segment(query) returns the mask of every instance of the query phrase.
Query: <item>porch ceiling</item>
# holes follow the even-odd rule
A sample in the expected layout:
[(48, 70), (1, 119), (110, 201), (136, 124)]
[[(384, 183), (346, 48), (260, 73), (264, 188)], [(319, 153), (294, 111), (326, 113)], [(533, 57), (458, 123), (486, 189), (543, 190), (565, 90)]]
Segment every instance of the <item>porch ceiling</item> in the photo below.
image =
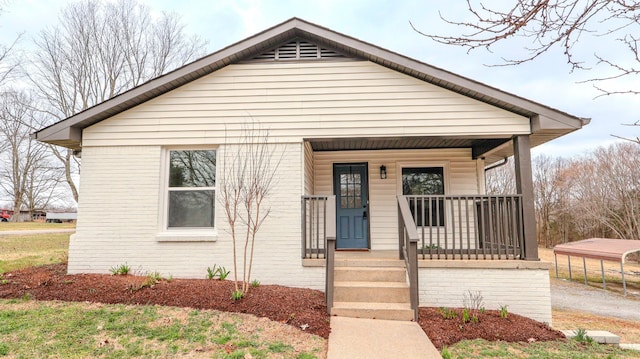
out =
[(474, 158), (479, 157), (488, 152), (510, 141), (510, 138), (494, 138), (490, 139), (484, 138), (438, 137), (385, 137), (383, 138), (341, 138), (319, 139), (307, 139), (314, 151), (334, 151), (357, 150), (407, 149), (457, 148), (471, 148)]

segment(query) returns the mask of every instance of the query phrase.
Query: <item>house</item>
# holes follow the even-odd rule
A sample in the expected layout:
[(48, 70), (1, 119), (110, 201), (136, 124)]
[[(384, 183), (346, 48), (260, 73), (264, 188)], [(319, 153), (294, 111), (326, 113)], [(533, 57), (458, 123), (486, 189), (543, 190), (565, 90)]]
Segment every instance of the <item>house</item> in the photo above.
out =
[[(82, 176), (76, 233), (70, 240), (68, 273), (105, 273), (119, 264), (179, 277), (204, 278), (207, 267), (215, 265), (232, 268), (232, 245), (223, 208), (215, 201), (217, 178), (242, 137), (240, 129), (250, 120), (269, 130), (269, 145), (285, 149), (270, 200), (271, 214), (259, 232), (251, 277), (265, 283), (326, 290), (329, 307), (335, 315), (349, 311), (382, 318), (399, 300), (392, 294), (376, 303), (370, 297), (383, 287), (396, 288), (415, 314), (417, 305), (460, 307), (466, 295), (481, 295), (488, 309), (507, 304), (509, 310), (542, 321), (551, 322), (548, 264), (538, 261), (529, 149), (584, 127), (588, 121), (302, 20), (293, 18), (126, 92), (35, 133), (37, 140), (70, 148), (82, 155)], [(484, 169), (512, 155), (515, 159), (518, 193), (508, 196), (486, 196)], [(172, 181), (176, 172), (196, 170), (208, 169), (209, 176), (186, 183)], [(369, 272), (399, 274), (392, 285), (392, 279), (367, 277)], [(194, 168), (180, 163), (187, 156), (195, 161)]]

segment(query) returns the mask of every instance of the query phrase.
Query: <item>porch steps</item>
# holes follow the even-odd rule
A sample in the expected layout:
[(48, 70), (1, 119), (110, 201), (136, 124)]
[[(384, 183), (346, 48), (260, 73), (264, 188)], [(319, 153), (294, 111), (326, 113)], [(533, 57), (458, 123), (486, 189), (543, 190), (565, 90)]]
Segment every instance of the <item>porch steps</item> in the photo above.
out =
[(374, 259), (346, 258), (336, 260), (334, 272), (334, 300), (331, 315), (347, 317), (409, 321), (413, 319), (413, 312), (410, 305), (409, 288), (406, 282), (406, 272), (403, 261), (395, 259), (376, 258)]

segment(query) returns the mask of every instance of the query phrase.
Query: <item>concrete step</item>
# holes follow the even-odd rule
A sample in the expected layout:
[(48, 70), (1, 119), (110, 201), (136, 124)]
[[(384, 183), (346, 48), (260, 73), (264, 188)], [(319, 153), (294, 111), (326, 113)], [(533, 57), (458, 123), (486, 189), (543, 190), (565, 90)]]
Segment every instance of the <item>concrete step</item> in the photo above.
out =
[(409, 303), (388, 303), (366, 302), (334, 302), (334, 305), (331, 311), (331, 315), (344, 317), (359, 318), (380, 319), (391, 320), (410, 321), (414, 319), (414, 314)]
[[(586, 336), (590, 337), (594, 342), (602, 344), (616, 344), (616, 345), (620, 343), (620, 337), (608, 331), (596, 330), (586, 330)], [(565, 336), (569, 339), (576, 337), (576, 330), (561, 330)]]
[(366, 302), (389, 303), (410, 303), (409, 288), (407, 284), (403, 282), (381, 282), (359, 281), (334, 281), (334, 302)]
[(334, 267), (400, 267), (405, 268), (405, 261), (396, 259), (376, 258), (342, 258), (340, 259), (336, 258), (335, 260)]
[(334, 280), (337, 281), (360, 281), (383, 282), (406, 282), (406, 272), (405, 268), (399, 267), (336, 267), (334, 273), (335, 273)]

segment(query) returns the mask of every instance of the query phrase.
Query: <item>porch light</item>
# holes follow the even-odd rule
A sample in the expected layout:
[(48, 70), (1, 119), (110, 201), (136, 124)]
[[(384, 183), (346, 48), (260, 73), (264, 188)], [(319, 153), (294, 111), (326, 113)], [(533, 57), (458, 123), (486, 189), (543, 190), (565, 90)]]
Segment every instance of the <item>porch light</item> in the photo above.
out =
[(380, 168), (380, 177), (381, 179), (385, 179), (387, 178), (387, 174), (386, 167), (385, 165), (381, 165)]

